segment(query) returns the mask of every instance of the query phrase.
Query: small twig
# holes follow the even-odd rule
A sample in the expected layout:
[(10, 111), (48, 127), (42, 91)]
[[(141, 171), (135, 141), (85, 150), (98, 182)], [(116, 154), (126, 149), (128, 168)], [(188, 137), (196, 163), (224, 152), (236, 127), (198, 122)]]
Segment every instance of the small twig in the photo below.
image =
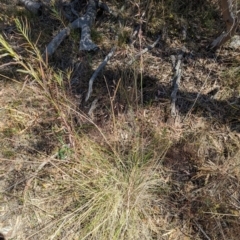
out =
[(178, 60), (176, 64), (175, 69), (175, 70), (177, 74), (181, 66), (183, 55), (183, 53), (182, 53), (178, 55)]
[(177, 93), (179, 88), (181, 75), (181, 69), (179, 69), (179, 73), (177, 77), (176, 76), (176, 80), (173, 80), (174, 84), (173, 82), (174, 87), (173, 91), (171, 95), (172, 100), (171, 103), (171, 115), (172, 117), (176, 117), (177, 113), (176, 109)]
[(199, 224), (194, 220), (193, 221), (202, 233), (206, 238), (206, 239), (211, 240), (211, 239), (205, 232)]
[(0, 69), (3, 69), (8, 66), (14, 65), (18, 65), (20, 63), (16, 62), (11, 62), (7, 63), (0, 65)]
[(98, 100), (97, 97), (92, 103), (90, 108), (88, 112), (88, 114), (92, 120), (94, 118), (93, 111), (96, 109)]
[(172, 64), (172, 68), (174, 69), (176, 65), (176, 56), (172, 55), (170, 57)]
[(173, 68), (175, 72), (174, 76), (172, 80), (173, 88), (173, 90), (171, 94), (171, 100), (172, 98), (171, 105), (171, 115), (172, 117), (176, 117), (177, 114), (176, 109), (177, 93), (179, 88), (181, 76), (182, 74), (181, 66), (182, 62), (183, 53), (182, 53), (178, 55), (178, 59), (176, 63), (176, 57), (172, 57), (172, 60)]
[(78, 84), (79, 83), (79, 79), (81, 74), (81, 66), (82, 62), (78, 62), (74, 64), (73, 70), (71, 74), (70, 83), (71, 87), (73, 87), (73, 86)]
[[(177, 99), (177, 94), (180, 84), (180, 82), (182, 74), (182, 68), (181, 70), (183, 56), (186, 49), (184, 45), (183, 47), (180, 54), (178, 54), (177, 59), (173, 54), (171, 57), (172, 64), (174, 72), (175, 72), (172, 80), (173, 90), (171, 94), (171, 115), (172, 117), (176, 117), (177, 115), (176, 103)], [(187, 36), (187, 32), (186, 27), (183, 27), (182, 35), (183, 39), (184, 40), (185, 40)]]
[(161, 37), (162, 36), (158, 36), (157, 40), (151, 45), (148, 46), (141, 51), (132, 58), (134, 59), (129, 60), (127, 63), (127, 65), (131, 65), (134, 61), (135, 62), (138, 57), (147, 52), (151, 50), (156, 46), (159, 41)]
[(104, 60), (95, 71), (89, 81), (89, 86), (86, 98), (85, 97), (85, 101), (89, 101), (88, 100), (92, 92), (92, 88), (94, 80), (95, 80), (99, 73), (106, 65), (110, 59), (113, 55), (115, 51), (116, 47), (113, 47), (109, 53), (105, 58)]

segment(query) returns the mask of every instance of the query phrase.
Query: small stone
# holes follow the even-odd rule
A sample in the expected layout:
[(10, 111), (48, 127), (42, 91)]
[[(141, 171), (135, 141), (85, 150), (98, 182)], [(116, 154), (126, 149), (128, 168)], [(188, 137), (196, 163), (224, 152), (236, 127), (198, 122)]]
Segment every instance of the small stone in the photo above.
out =
[(233, 36), (230, 42), (229, 47), (233, 49), (237, 49), (240, 48), (240, 36), (238, 35), (234, 35), (236, 36)]

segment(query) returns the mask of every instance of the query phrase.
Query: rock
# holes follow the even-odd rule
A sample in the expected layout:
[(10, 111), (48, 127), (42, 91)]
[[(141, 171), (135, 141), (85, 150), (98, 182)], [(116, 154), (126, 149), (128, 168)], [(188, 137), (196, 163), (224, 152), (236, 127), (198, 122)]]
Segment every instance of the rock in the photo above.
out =
[(237, 49), (240, 48), (240, 36), (238, 35), (236, 35), (232, 37), (230, 41), (229, 47), (233, 49)]

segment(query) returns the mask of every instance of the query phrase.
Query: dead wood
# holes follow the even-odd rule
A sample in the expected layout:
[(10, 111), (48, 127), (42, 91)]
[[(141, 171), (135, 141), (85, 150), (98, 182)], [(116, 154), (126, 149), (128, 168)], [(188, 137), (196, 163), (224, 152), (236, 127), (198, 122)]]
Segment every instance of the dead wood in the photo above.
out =
[(56, 50), (61, 43), (66, 37), (67, 36), (70, 34), (70, 28), (68, 27), (60, 31), (48, 45), (46, 48), (44, 55), (43, 53), (43, 58), (45, 59), (47, 57), (52, 55)]
[[(76, 17), (78, 18), (79, 17), (79, 13), (76, 11), (74, 7), (75, 7), (75, 6), (78, 2), (78, 0), (74, 0), (69, 3), (67, 3), (63, 4), (64, 9), (65, 8), (69, 7), (72, 15)], [(67, 13), (66, 11), (63, 11), (64, 16), (71, 22), (75, 19), (73, 19), (71, 18), (73, 17), (68, 14)]]
[(142, 50), (137, 54), (132, 58), (134, 59), (129, 60), (127, 63), (127, 65), (131, 65), (134, 61), (136, 61), (137, 58), (143, 54), (144, 54), (149, 51), (153, 49), (157, 44), (159, 41), (161, 37), (162, 36), (158, 36), (157, 40), (151, 45), (148, 46)]
[(183, 52), (182, 52), (177, 56), (177, 60), (176, 57), (172, 55), (171, 58), (173, 66), (174, 71), (174, 75), (172, 80), (173, 90), (171, 94), (171, 115), (172, 117), (176, 117), (177, 115), (176, 103), (177, 99), (177, 93), (179, 89), (181, 77), (182, 75), (182, 70), (181, 68), (182, 64)]
[(219, 0), (219, 2), (224, 20), (226, 25), (226, 32), (224, 32), (217, 38), (213, 41), (210, 47), (213, 49), (221, 46), (228, 41), (231, 37), (235, 35), (237, 28), (239, 24), (240, 18), (240, 14), (233, 10), (233, 1), (231, 0)]
[(90, 51), (95, 51), (99, 49), (99, 47), (95, 44), (93, 42), (90, 35), (92, 26), (96, 17), (97, 10), (98, 6), (98, 0), (90, 0), (87, 9), (86, 13), (81, 17), (70, 23), (68, 27), (60, 31), (57, 36), (55, 36), (53, 40), (49, 43), (47, 47), (46, 46), (45, 56), (50, 56), (55, 52), (57, 48), (66, 37), (70, 34), (70, 30), (72, 29), (81, 28), (81, 34), (80, 45), (79, 50)]
[(83, 20), (81, 26), (81, 33), (80, 46), (79, 50), (90, 51), (95, 51), (99, 49), (99, 47), (95, 44), (93, 43), (90, 35), (92, 26), (96, 17), (97, 10), (98, 6), (98, 1), (94, 0), (90, 0), (87, 10), (86, 14), (83, 16)]
[(19, 0), (20, 3), (24, 5), (25, 8), (34, 14), (39, 15), (43, 14), (42, 13), (42, 4), (38, 2), (34, 2), (29, 0)]
[(112, 10), (110, 9), (106, 3), (100, 2), (98, 4), (98, 8), (99, 8), (108, 13), (112, 13), (113, 14)]
[(211, 240), (211, 239), (206, 233), (200, 225), (194, 220), (193, 221), (202, 233), (205, 237), (207, 240)]
[(113, 55), (115, 51), (116, 47), (113, 47), (109, 53), (105, 58), (103, 62), (97, 67), (99, 68), (97, 68), (92, 76), (89, 81), (89, 86), (86, 98), (85, 97), (85, 101), (89, 101), (88, 100), (92, 92), (92, 88), (94, 80), (95, 80), (99, 73), (106, 65), (110, 59)]
[(88, 112), (88, 116), (89, 115), (91, 119), (94, 119), (94, 112), (93, 114), (94, 111), (97, 107), (98, 99), (97, 98), (95, 99), (94, 100), (91, 104), (91, 106)]

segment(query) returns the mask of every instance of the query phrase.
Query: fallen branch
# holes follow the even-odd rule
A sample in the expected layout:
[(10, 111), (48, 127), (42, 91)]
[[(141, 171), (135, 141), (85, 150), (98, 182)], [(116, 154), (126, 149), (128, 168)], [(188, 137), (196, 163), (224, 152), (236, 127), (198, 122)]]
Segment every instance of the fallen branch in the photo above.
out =
[(76, 19), (74, 18), (79, 18), (79, 16), (78, 12), (74, 9), (74, 7), (78, 2), (78, 0), (74, 0), (69, 3), (67, 3), (63, 4), (63, 9), (70, 8), (70, 12), (72, 13), (68, 14), (64, 9), (63, 13), (66, 18), (71, 22), (74, 20)]
[(136, 61), (137, 58), (143, 54), (144, 54), (149, 51), (153, 49), (157, 44), (159, 41), (161, 37), (162, 36), (158, 36), (157, 40), (151, 45), (148, 46), (142, 50), (137, 54), (132, 58), (134, 59), (129, 60), (127, 63), (127, 65), (131, 65), (132, 63)]
[(61, 43), (70, 33), (70, 29), (71, 28), (67, 27), (66, 28), (60, 31), (48, 45), (46, 48), (46, 49), (43, 55), (43, 59), (44, 59), (48, 56), (51, 56), (56, 50)]
[(90, 35), (91, 31), (91, 27), (96, 17), (97, 10), (98, 6), (98, 0), (90, 0), (88, 5), (87, 10), (83, 17), (81, 17), (69, 24), (69, 26), (59, 32), (57, 36), (55, 36), (53, 40), (49, 43), (47, 47), (46, 46), (45, 56), (50, 56), (55, 52), (57, 48), (61, 43), (70, 33), (71, 29), (74, 29), (81, 28), (81, 33), (80, 46), (79, 50), (90, 51), (95, 51), (99, 49), (97, 45), (93, 43)]
[(181, 76), (182, 74), (181, 66), (182, 64), (183, 52), (177, 56), (177, 62), (175, 56), (171, 56), (172, 58), (172, 63), (174, 68), (175, 73), (172, 80), (173, 88), (173, 90), (171, 94), (171, 115), (172, 117), (176, 117), (177, 115), (176, 105), (177, 97), (177, 93), (179, 88)]
[(116, 47), (113, 47), (109, 53), (105, 58), (104, 60), (95, 71), (91, 78), (90, 78), (89, 82), (89, 86), (86, 98), (85, 97), (85, 101), (89, 101), (88, 100), (92, 92), (92, 88), (94, 80), (95, 80), (99, 73), (106, 65), (110, 59), (113, 55), (115, 51)]
[(39, 15), (43, 14), (42, 13), (42, 4), (38, 2), (34, 2), (29, 0), (19, 0), (20, 3), (24, 5), (25, 8), (34, 14)]
[(93, 115), (94, 110), (98, 107), (97, 106), (98, 99), (96, 98), (92, 103), (90, 109), (89, 108), (88, 114), (93, 121), (94, 118), (94, 113)]
[(211, 43), (210, 48), (213, 49), (217, 48), (221, 46), (225, 43), (232, 37), (235, 35), (236, 31), (240, 21), (240, 13), (233, 12), (233, 5), (232, 0), (219, 0), (219, 3), (222, 11), (224, 22), (225, 20), (226, 28), (226, 32), (224, 32), (217, 38)]
[(83, 20), (81, 27), (81, 33), (80, 46), (79, 50), (90, 51), (95, 51), (99, 49), (99, 47), (95, 44), (92, 42), (91, 35), (91, 27), (96, 17), (97, 10), (98, 6), (98, 1), (94, 0), (90, 0), (87, 10), (86, 14), (84, 15)]
[(212, 240), (210, 238), (202, 228), (195, 220), (192, 221), (195, 223), (199, 230), (200, 230), (207, 240)]
[(109, 8), (107, 4), (103, 2), (99, 2), (98, 4), (98, 8), (99, 8), (108, 13), (113, 14), (113, 11)]

